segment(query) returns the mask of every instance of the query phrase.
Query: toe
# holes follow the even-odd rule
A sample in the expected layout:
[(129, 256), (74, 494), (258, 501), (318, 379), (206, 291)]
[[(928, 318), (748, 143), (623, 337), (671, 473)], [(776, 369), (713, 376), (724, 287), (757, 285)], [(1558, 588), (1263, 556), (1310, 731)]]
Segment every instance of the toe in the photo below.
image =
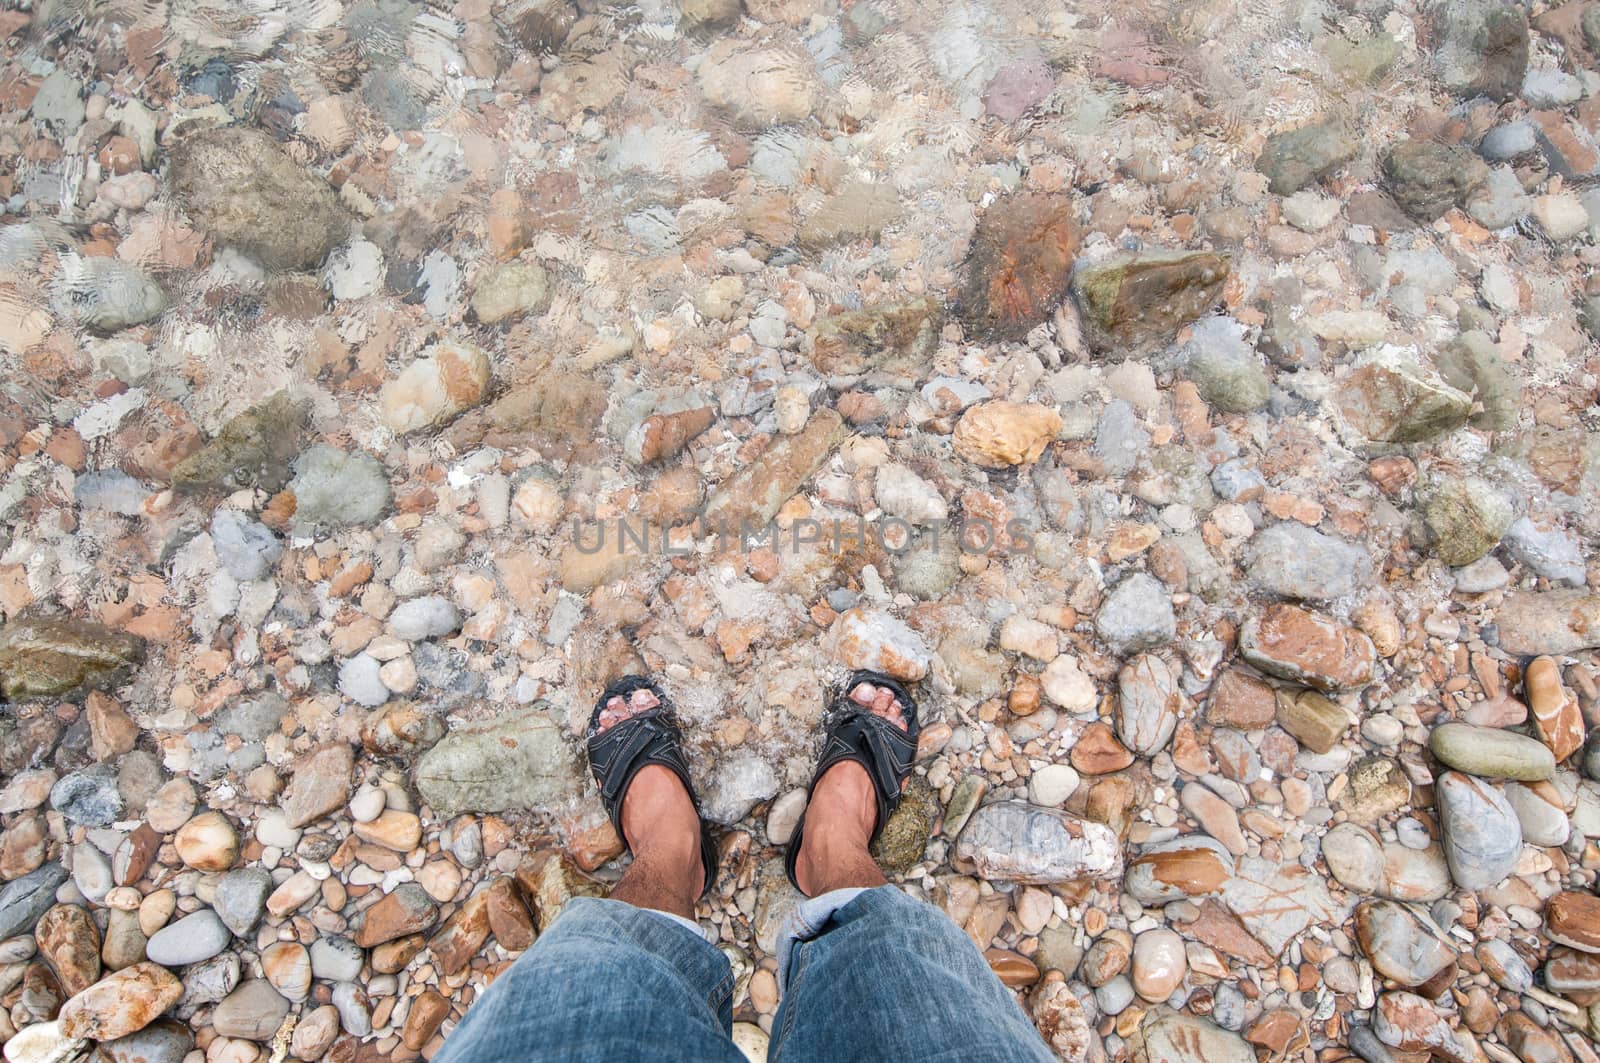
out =
[(615, 695), (608, 699), (599, 716), (595, 733), (602, 733), (612, 727), (634, 716), (659, 706), (661, 702), (655, 692), (645, 688), (639, 688), (626, 697), (619, 695)]
[(907, 729), (907, 722), (901, 704), (892, 688), (861, 682), (852, 690), (850, 696), (852, 701), (873, 713), (887, 720), (903, 731)]

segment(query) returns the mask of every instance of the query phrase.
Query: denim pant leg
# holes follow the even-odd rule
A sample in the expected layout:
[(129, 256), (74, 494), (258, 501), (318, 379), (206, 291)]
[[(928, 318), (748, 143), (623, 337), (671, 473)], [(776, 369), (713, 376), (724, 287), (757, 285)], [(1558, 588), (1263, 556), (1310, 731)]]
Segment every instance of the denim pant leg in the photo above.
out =
[(784, 995), (772, 1025), (772, 1063), (847, 1063), (853, 1061), (924, 1063), (943, 1060), (965, 1063), (1049, 1063), (1056, 1058), (1007, 988), (1002, 985), (970, 938), (940, 911), (889, 886), (864, 891), (835, 912), (817, 935), (791, 947)]
[(569, 902), (549, 929), (469, 1009), (459, 1026), (450, 1034), (432, 1063), (573, 1063), (641, 1060), (692, 1063), (743, 1063), (743, 1057), (731, 1042), (733, 976), (727, 958), (707, 941), (671, 919), (617, 901), (579, 897)]

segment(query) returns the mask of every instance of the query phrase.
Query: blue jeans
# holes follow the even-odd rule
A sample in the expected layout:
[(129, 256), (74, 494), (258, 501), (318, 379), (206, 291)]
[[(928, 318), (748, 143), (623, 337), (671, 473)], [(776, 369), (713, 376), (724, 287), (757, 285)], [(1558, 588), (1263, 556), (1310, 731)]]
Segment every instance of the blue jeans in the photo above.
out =
[[(570, 902), (550, 929), (477, 1000), (432, 1063), (591, 1063), (625, 1060), (744, 1063), (730, 1039), (734, 981), (727, 957), (679, 920), (615, 901), (580, 897)], [(829, 1063), (854, 1060), (1022, 1063), (1055, 1059), (1035, 1028), (968, 937), (939, 910), (888, 886), (861, 891), (809, 927), (803, 917), (786, 952), (785, 991), (772, 1025), (769, 1059)]]

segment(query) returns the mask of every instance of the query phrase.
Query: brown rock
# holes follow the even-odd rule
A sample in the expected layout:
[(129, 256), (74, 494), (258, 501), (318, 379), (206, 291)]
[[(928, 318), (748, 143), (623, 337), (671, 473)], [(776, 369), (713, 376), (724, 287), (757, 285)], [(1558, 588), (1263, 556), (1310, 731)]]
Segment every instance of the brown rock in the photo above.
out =
[(1328, 692), (1364, 686), (1372, 680), (1376, 663), (1376, 651), (1369, 637), (1355, 629), (1287, 603), (1277, 603), (1245, 622), (1240, 634), (1240, 652), (1250, 662), (1268, 673)]
[(290, 1008), (290, 1003), (265, 979), (251, 979), (242, 983), (218, 1004), (212, 1012), (212, 1025), (217, 1033), (224, 1036), (264, 1042), (273, 1036), (281, 1026)]
[(1555, 1034), (1541, 1026), (1524, 1012), (1510, 1012), (1499, 1021), (1498, 1030), (1499, 1036), (1518, 1058), (1529, 1063), (1572, 1063), (1573, 1055)]
[(714, 524), (722, 521), (731, 529), (738, 530), (746, 520), (763, 527), (813, 474), (849, 433), (840, 415), (832, 409), (824, 408), (815, 411), (806, 425), (799, 433), (784, 436), (772, 443), (754, 463), (741, 469), (726, 481), (707, 503), (705, 517)]
[(1233, 875), (1232, 861), (1206, 843), (1196, 834), (1164, 844), (1159, 850), (1142, 854), (1129, 863), (1127, 879), (1150, 883), (1150, 887), (1166, 895), (1201, 896), (1216, 893)]
[(122, 840), (112, 858), (113, 880), (120, 886), (132, 885), (140, 880), (153, 862), (164, 838), (147, 823), (142, 823)]
[(483, 947), (490, 933), (487, 899), (481, 892), (472, 896), (451, 916), (429, 940), (428, 946), (440, 970), (446, 975), (452, 975), (465, 968)]
[(1565, 655), (1600, 645), (1600, 596), (1579, 588), (1544, 591), (1513, 591), (1508, 593), (1496, 613), (1500, 647), (1512, 655)]
[(1015, 194), (996, 201), (979, 219), (972, 241), (965, 280), (959, 300), (962, 319), (970, 335), (980, 339), (1021, 339), (1034, 327), (1044, 322), (1066, 293), (1081, 236), (1073, 220), (1072, 200), (1064, 195)]
[(420, 845), (422, 833), (421, 820), (416, 814), (387, 809), (375, 819), (367, 823), (356, 822), (353, 827), (356, 837), (399, 853), (408, 853)]
[(640, 464), (649, 464), (666, 460), (680, 453), (689, 442), (709, 428), (715, 418), (715, 407), (707, 405), (670, 413), (655, 413), (647, 417), (631, 432), (625, 446)]
[(581, 896), (605, 896), (604, 887), (581, 872), (569, 857), (559, 850), (547, 849), (529, 854), (518, 867), (514, 879), (532, 911), (539, 933), (545, 932), (569, 900)]
[(142, 962), (113, 973), (69, 999), (62, 1007), (59, 1016), (61, 1034), (67, 1037), (109, 1041), (143, 1029), (176, 1003), (183, 993), (183, 985), (175, 975), (154, 963)]
[(139, 727), (116, 700), (101, 692), (95, 691), (89, 694), (84, 704), (91, 738), (91, 750), (96, 760), (101, 761), (112, 759), (133, 749), (139, 733)]
[(277, 992), (289, 1000), (295, 1002), (305, 1000), (309, 993), (312, 979), (311, 963), (308, 950), (297, 942), (277, 941), (261, 951), (260, 960), (263, 974)]
[(1551, 750), (1558, 763), (1582, 747), (1585, 737), (1585, 725), (1578, 701), (1563, 688), (1557, 663), (1548, 656), (1537, 658), (1527, 666), (1524, 676), (1526, 696), (1537, 735)]
[(361, 948), (369, 948), (429, 929), (438, 919), (438, 908), (421, 886), (414, 883), (403, 883), (365, 912), (354, 939)]
[(396, 973), (406, 967), (414, 957), (426, 947), (426, 938), (420, 934), (415, 934), (377, 946), (371, 953), (371, 964), (375, 973), (384, 974)]
[(1238, 821), (1238, 813), (1223, 799), (1199, 783), (1191, 783), (1183, 787), (1180, 793), (1180, 803), (1183, 809), (1195, 818), (1205, 832), (1220, 842), (1235, 856), (1243, 855), (1249, 849)]
[[(819, 370), (830, 375), (856, 375), (872, 368), (917, 370), (937, 344), (940, 306), (936, 300), (924, 299), (819, 317), (807, 335), (812, 360)], [(838, 411), (854, 423), (862, 423), (865, 403), (882, 408), (870, 393), (856, 392), (848, 404), (842, 395)]]
[(1208, 898), (1200, 903), (1199, 915), (1193, 920), (1178, 927), (1185, 935), (1212, 947), (1249, 965), (1258, 967), (1270, 964), (1274, 958), (1261, 943), (1250, 934), (1240, 919), (1215, 899)]
[(391, 703), (371, 713), (360, 730), (363, 748), (378, 756), (408, 756), (428, 750), (443, 737), (447, 729), (440, 715), (409, 703)]
[(449, 999), (432, 989), (426, 989), (414, 999), (401, 1032), (402, 1044), (414, 1051), (421, 1051), (449, 1015), (451, 1005)]
[(1111, 727), (1103, 722), (1097, 721), (1088, 725), (1070, 751), (1069, 756), (1070, 764), (1083, 775), (1101, 775), (1123, 770), (1133, 763), (1133, 754), (1118, 741)]
[(530, 948), (536, 936), (531, 913), (517, 891), (515, 880), (509, 876), (500, 876), (484, 892), (487, 915), (490, 931), (501, 947), (510, 952), (517, 952)]
[(1389, 992), (1380, 997), (1373, 1026), (1379, 1040), (1385, 1044), (1405, 1052), (1429, 1053), (1445, 1063), (1482, 1063), (1484, 1057), (1480, 1046), (1470, 1032), (1449, 1026), (1443, 1013), (1436, 1010), (1431, 1003), (1422, 997), (1408, 992)]
[(291, 771), (291, 783), (281, 805), (291, 828), (301, 828), (344, 807), (349, 798), (353, 756), (351, 748), (346, 742), (336, 742), (321, 746), (298, 760)]
[(1213, 685), (1206, 713), (1206, 720), (1215, 726), (1228, 727), (1243, 731), (1264, 729), (1272, 724), (1276, 717), (1276, 701), (1272, 687), (1261, 679), (1238, 668), (1229, 668), (1221, 673)]
[(1281, 690), (1276, 692), (1277, 708), (1277, 720), (1280, 726), (1303, 745), (1319, 754), (1329, 753), (1338, 743), (1350, 726), (1350, 718), (1342, 708), (1318, 692), (1310, 690), (1302, 691), (1297, 694)]
[(1585, 952), (1600, 953), (1600, 898), (1592, 894), (1568, 891), (1555, 894), (1546, 902), (1544, 914), (1546, 933), (1552, 941)]
[(1266, 1049), (1274, 1059), (1292, 1053), (1296, 1054), (1309, 1045), (1309, 1039), (1299, 1015), (1288, 1008), (1277, 1008), (1264, 1013), (1244, 1031), (1244, 1040)]
[(1357, 762), (1348, 773), (1348, 784), (1335, 803), (1338, 810), (1344, 812), (1352, 822), (1370, 824), (1406, 805), (1411, 800), (1411, 785), (1399, 763), (1391, 759), (1382, 757), (1370, 757)]
[(1543, 969), (1545, 988), (1570, 998), (1588, 1003), (1600, 1002), (1600, 955), (1567, 948), (1556, 948), (1551, 951)]
[(323, 1059), (337, 1037), (341, 1028), (338, 1011), (330, 1004), (325, 1004), (305, 1014), (296, 1025), (290, 1044), (291, 1054), (297, 1059), (311, 1063)]
[(66, 994), (70, 997), (82, 992), (98, 980), (101, 972), (101, 939), (96, 925), (86, 909), (76, 905), (57, 904), (46, 911), (34, 928), (39, 953), (49, 964)]
[(1038, 967), (1030, 960), (1013, 951), (996, 948), (991, 948), (985, 951), (985, 958), (991, 968), (1003, 984), (1013, 987), (1030, 986), (1039, 979), (1040, 972)]
[(1036, 462), (1060, 429), (1061, 419), (1054, 409), (1040, 405), (993, 400), (976, 404), (965, 411), (956, 426), (952, 439), (953, 450), (958, 457), (985, 468), (999, 469)]

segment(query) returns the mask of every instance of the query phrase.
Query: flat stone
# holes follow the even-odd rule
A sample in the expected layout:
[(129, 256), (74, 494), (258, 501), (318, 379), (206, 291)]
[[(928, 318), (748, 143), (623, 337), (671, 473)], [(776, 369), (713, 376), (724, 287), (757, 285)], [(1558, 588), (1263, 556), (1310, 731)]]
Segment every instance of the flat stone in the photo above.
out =
[(1351, 725), (1350, 717), (1343, 708), (1314, 690), (1302, 691), (1296, 694), (1280, 690), (1277, 694), (1277, 723), (1307, 748), (1319, 754), (1326, 754), (1336, 746)]
[(1244, 670), (1237, 668), (1228, 668), (1221, 672), (1213, 685), (1206, 711), (1206, 720), (1214, 726), (1246, 731), (1263, 729), (1275, 721), (1277, 709), (1276, 695), (1270, 685)]
[(213, 909), (202, 909), (164, 927), (150, 938), (146, 946), (146, 955), (151, 962), (170, 967), (185, 966), (201, 962), (219, 954), (232, 943), (232, 934)]
[(529, 706), (500, 712), (494, 719), (471, 723), (456, 729), (418, 759), (412, 776), (422, 797), (438, 814), (447, 816), (466, 811), (495, 812), (513, 809), (545, 808), (576, 795), (580, 774), (572, 748), (544, 702)]
[(1482, 1050), (1471, 1033), (1463, 1027), (1450, 1027), (1442, 1013), (1423, 997), (1409, 992), (1398, 991), (1383, 994), (1379, 999), (1373, 1022), (1373, 1029), (1381, 1043), (1405, 1052), (1431, 1054), (1444, 1063), (1478, 1063), (1484, 1058)]
[(1370, 579), (1371, 563), (1364, 549), (1323, 534), (1301, 524), (1291, 521), (1270, 526), (1254, 536), (1248, 546), (1246, 572), (1252, 584), (1264, 591), (1290, 598), (1313, 600), (1340, 598), (1353, 594)]
[(1508, 593), (1495, 615), (1500, 647), (1508, 653), (1520, 655), (1569, 655), (1583, 649), (1600, 646), (1600, 595), (1593, 595), (1583, 589), (1561, 589), (1540, 592), (1515, 590)]
[(1128, 1041), (1129, 1063), (1255, 1063), (1256, 1052), (1243, 1038), (1205, 1019), (1163, 1007), (1154, 1007), (1145, 1014)]
[(1416, 364), (1390, 347), (1363, 357), (1339, 383), (1337, 405), (1342, 418), (1364, 439), (1376, 442), (1414, 443), (1426, 441), (1446, 434), (1466, 424), (1473, 407), (1473, 397), (1423, 372)]
[(1443, 763), (1462, 772), (1483, 777), (1535, 781), (1552, 778), (1555, 770), (1555, 760), (1549, 748), (1537, 740), (1506, 730), (1457, 722), (1448, 722), (1435, 727), (1429, 737), (1430, 751)]
[(108, 1041), (123, 1037), (146, 1027), (176, 1003), (183, 992), (183, 985), (176, 976), (154, 963), (141, 962), (113, 973), (71, 998), (62, 1006), (58, 1019), (62, 1034), (67, 1037)]
[(266, 1043), (281, 1026), (291, 1007), (290, 1001), (282, 995), (266, 979), (252, 979), (242, 983), (216, 1006), (212, 1015), (212, 1026), (219, 1035)]
[(1587, 893), (1565, 891), (1554, 895), (1546, 901), (1544, 916), (1545, 932), (1553, 942), (1588, 953), (1600, 953), (1600, 897)]
[(345, 742), (332, 742), (319, 747), (297, 760), (290, 774), (290, 784), (280, 804), (288, 827), (297, 829), (337, 812), (348, 802), (354, 761), (351, 746)]
[(1380, 975), (1404, 987), (1421, 987), (1455, 969), (1455, 949), (1431, 933), (1402, 905), (1389, 901), (1368, 901), (1358, 905), (1355, 910), (1356, 935), (1362, 949)]
[(1062, 422), (1059, 414), (1051, 407), (1035, 404), (993, 400), (969, 406), (957, 423), (952, 438), (952, 448), (957, 457), (985, 468), (999, 469), (1035, 463), (1060, 430)]
[(1095, 619), (1096, 630), (1100, 638), (1118, 655), (1156, 648), (1169, 643), (1176, 635), (1176, 619), (1169, 592), (1156, 578), (1141, 572), (1132, 574), (1116, 586), (1102, 603)]
[(1003, 801), (978, 808), (957, 840), (954, 857), (974, 867), (981, 878), (1025, 884), (1044, 884), (1110, 877), (1121, 871), (1121, 847), (1110, 828), (1056, 809), (1044, 809), (1020, 801)]
[(288, 481), (290, 463), (298, 452), (300, 438), (309, 413), (309, 404), (284, 392), (278, 392), (264, 402), (229, 420), (214, 438), (179, 463), (172, 472), (174, 486), (190, 490), (218, 487), (235, 488), (252, 486), (274, 493)]
[(1081, 238), (1073, 217), (1073, 203), (1068, 196), (1021, 193), (1007, 196), (995, 202), (980, 216), (968, 254), (967, 273), (958, 302), (969, 335), (990, 340), (1023, 338), (1031, 329), (1044, 322), (1066, 294), (1074, 260)]
[(1124, 890), (1142, 903), (1150, 905), (1217, 893), (1234, 874), (1234, 857), (1220, 841), (1196, 833), (1151, 847), (1129, 862), (1123, 885)]
[(1081, 314), (1086, 338), (1094, 349), (1120, 360), (1169, 344), (1181, 327), (1199, 318), (1218, 302), (1230, 272), (1229, 258), (1210, 252), (1153, 250), (1136, 253), (1118, 253), (1090, 264), (1081, 262), (1074, 269), (1071, 287)]
[(60, 864), (51, 862), (13, 880), (0, 889), (0, 941), (11, 938), (23, 931), (31, 931), (41, 917), (55, 902), (56, 889), (68, 879), (68, 872)]
[(1360, 149), (1360, 141), (1339, 118), (1332, 118), (1269, 136), (1256, 163), (1257, 169), (1268, 177), (1270, 191), (1275, 195), (1288, 196), (1310, 185), (1354, 158)]
[(99, 1057), (106, 1063), (181, 1063), (194, 1046), (194, 1035), (183, 1023), (172, 1020), (161, 1020), (141, 1030), (98, 1046)]
[(841, 417), (835, 410), (824, 408), (815, 411), (804, 429), (796, 434), (783, 436), (771, 444), (754, 463), (744, 466), (724, 483), (706, 504), (705, 518), (713, 523), (723, 522), (731, 529), (740, 529), (746, 521), (763, 528), (822, 464), (849, 432)]
[(1498, 788), (1480, 779), (1452, 771), (1439, 776), (1435, 787), (1446, 855), (1453, 880), (1463, 889), (1485, 889), (1498, 883), (1514, 871), (1521, 853), (1522, 841), (1520, 824), (1512, 808)]
[(1376, 663), (1376, 651), (1371, 640), (1364, 634), (1330, 619), (1281, 602), (1247, 620), (1241, 630), (1239, 640), (1240, 651), (1247, 661), (1270, 674), (1329, 692), (1364, 686), (1372, 680)]
[(438, 921), (438, 908), (421, 886), (415, 883), (403, 883), (362, 914), (353, 940), (364, 949), (427, 930)]
[(1322, 877), (1299, 864), (1279, 864), (1257, 857), (1243, 857), (1238, 862), (1235, 876), (1223, 888), (1220, 899), (1241, 921), (1253, 936), (1275, 956), (1280, 956), (1291, 942), (1310, 925), (1339, 925), (1346, 917), (1349, 909), (1332, 898)]
[(1152, 654), (1141, 654), (1122, 667), (1119, 673), (1119, 694), (1117, 714), (1117, 733), (1124, 745), (1140, 756), (1152, 756), (1164, 749), (1170, 740), (1177, 723), (1178, 714), (1184, 700), (1178, 686), (1178, 677), (1165, 659)]
[(96, 689), (106, 689), (118, 684), (144, 660), (144, 640), (91, 621), (67, 619), (13, 620), (0, 629), (0, 691), (9, 702), (80, 695)]

